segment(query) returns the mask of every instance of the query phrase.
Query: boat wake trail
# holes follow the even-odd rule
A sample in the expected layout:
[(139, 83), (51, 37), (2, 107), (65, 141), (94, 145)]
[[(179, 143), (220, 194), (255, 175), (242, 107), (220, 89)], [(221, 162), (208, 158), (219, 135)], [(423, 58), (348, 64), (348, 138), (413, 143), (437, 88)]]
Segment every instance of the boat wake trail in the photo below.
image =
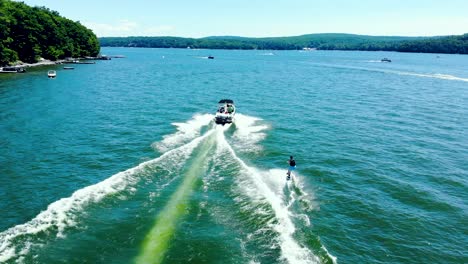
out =
[(391, 71), (388, 72), (393, 73), (400, 75), (404, 75), (422, 77), (431, 78), (447, 80), (459, 81), (468, 82), (468, 78), (463, 78), (451, 75), (443, 74), (423, 74), (407, 72)]
[[(220, 146), (226, 149), (231, 155), (242, 167), (242, 172), (254, 185), (246, 188), (247, 192), (246, 194), (251, 196), (254, 200), (266, 201), (271, 207), (275, 217), (271, 222), (272, 228), (279, 234), (278, 242), (281, 249), (281, 257), (289, 263), (320, 263), (319, 259), (306, 247), (301, 245), (294, 239), (295, 227), (291, 217), (292, 213), (288, 210), (288, 206), (281, 197), (281, 195), (285, 180), (284, 171), (276, 170), (267, 172), (263, 172), (253, 167), (247, 165), (243, 160), (238, 157), (223, 135), (218, 138)], [(294, 202), (293, 200), (289, 202)]]
[[(222, 126), (213, 124), (213, 114), (196, 115), (186, 123), (174, 123), (177, 129), (175, 133), (166, 136), (159, 142), (151, 145), (163, 154), (159, 157), (114, 175), (103, 181), (76, 191), (69, 197), (61, 199), (49, 205), (47, 209), (25, 224), (18, 225), (0, 233), (0, 262), (33, 262), (38, 254), (47, 254), (41, 248), (58, 238), (63, 239), (67, 237), (72, 244), (76, 242), (73, 238), (74, 229), (88, 225), (86, 214), (98, 214), (106, 205), (107, 197), (123, 197), (139, 204), (129, 213), (134, 217), (134, 211), (150, 214), (155, 210), (156, 218), (138, 218), (149, 222), (129, 220), (129, 224), (149, 231), (145, 234), (137, 234), (142, 239), (125, 245), (138, 248), (138, 256), (130, 256), (135, 263), (159, 263), (167, 261), (174, 257), (171, 250), (176, 249), (180, 242), (175, 238), (183, 218), (189, 215), (193, 200), (202, 198), (200, 215), (207, 212), (208, 222), (212, 216), (214, 223), (226, 228), (233, 228), (234, 232), (221, 238), (241, 243), (239, 254), (234, 255), (232, 261), (246, 260), (251, 263), (309, 263), (336, 262), (336, 258), (329, 254), (324, 246), (313, 246), (301, 233), (311, 225), (308, 213), (315, 209), (312, 195), (305, 192), (300, 175), (296, 174), (292, 181), (286, 182), (285, 169), (260, 169), (249, 164), (248, 157), (263, 150), (258, 143), (266, 137), (265, 131), (270, 127), (257, 118), (237, 113), (235, 124)], [(202, 191), (202, 196), (196, 196), (191, 193)], [(155, 206), (155, 202), (165, 204), (161, 207)], [(177, 182), (178, 186), (170, 185)], [(221, 196), (227, 198), (218, 200)]]
[[(80, 189), (73, 193), (70, 197), (61, 199), (49, 205), (46, 210), (42, 212), (29, 222), (15, 226), (5, 231), (0, 233), (0, 263), (15, 259), (20, 260), (29, 253), (32, 248), (40, 245), (55, 237), (60, 238), (64, 237), (66, 230), (77, 225), (77, 219), (85, 213), (86, 209), (89, 205), (98, 203), (106, 197), (118, 194), (129, 196), (136, 192), (135, 186), (145, 177), (152, 172), (155, 166), (163, 161), (166, 166), (176, 167), (182, 165), (184, 160), (188, 158), (199, 143), (205, 139), (210, 133), (204, 135), (191, 140), (190, 142), (166, 152), (159, 157), (142, 163), (137, 166), (116, 174), (99, 183)], [(196, 126), (194, 131), (202, 127)], [(186, 139), (177, 135), (175, 137)]]
[[(323, 67), (335, 68), (340, 69), (348, 69), (361, 71), (372, 72), (376, 72), (390, 74), (419, 77), (445, 80), (456, 81), (468, 82), (468, 78), (465, 78), (452, 75), (436, 73), (424, 73), (410, 72), (394, 70), (386, 69), (371, 68), (354, 66), (340, 65), (320, 63), (311, 63), (311, 64)], [(371, 60), (367, 62), (372, 62)]]
[(192, 119), (187, 122), (183, 123), (171, 123), (177, 128), (177, 132), (170, 135), (164, 136), (162, 141), (154, 143), (152, 146), (156, 149), (162, 153), (166, 152), (191, 140), (196, 137), (200, 135), (202, 127), (206, 126), (212, 121), (214, 116), (211, 114), (202, 114), (204, 115), (196, 114)]

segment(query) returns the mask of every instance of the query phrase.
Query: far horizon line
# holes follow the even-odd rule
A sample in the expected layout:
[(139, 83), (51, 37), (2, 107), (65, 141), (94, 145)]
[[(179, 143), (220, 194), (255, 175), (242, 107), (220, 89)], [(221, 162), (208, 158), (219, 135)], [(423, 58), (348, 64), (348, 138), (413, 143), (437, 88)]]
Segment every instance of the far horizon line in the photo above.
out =
[(459, 34), (437, 35), (428, 35), (424, 36), (422, 35), (416, 36), (394, 35), (371, 35), (367, 34), (345, 33), (332, 33), (313, 33), (297, 35), (280, 36), (258, 37), (251, 37), (236, 35), (213, 35), (201, 37), (186, 37), (180, 36), (162, 35), (158, 36), (144, 35), (120, 36), (100, 36), (97, 38), (120, 38), (143, 37), (170, 37), (179, 38), (196, 39), (211, 38), (216, 37), (221, 38), (225, 37), (248, 38), (260, 39), (267, 38), (278, 38), (297, 37), (313, 35), (350, 35), (355, 36), (378, 37), (394, 37), (417, 38), (422, 38), (441, 37), (456, 36), (460, 36), (464, 35), (468, 33)]

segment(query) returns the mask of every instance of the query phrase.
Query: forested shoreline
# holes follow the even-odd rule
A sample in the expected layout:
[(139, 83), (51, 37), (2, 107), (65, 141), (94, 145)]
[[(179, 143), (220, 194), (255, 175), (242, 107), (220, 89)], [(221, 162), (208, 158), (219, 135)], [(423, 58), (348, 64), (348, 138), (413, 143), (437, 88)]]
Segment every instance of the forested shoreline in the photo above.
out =
[(419, 37), (375, 36), (330, 33), (322, 34), (312, 34), (290, 37), (253, 38), (230, 36), (221, 36), (201, 38), (161, 37), (103, 37), (98, 39), (92, 31), (79, 23), (60, 16), (58, 12), (50, 10), (45, 7), (31, 7), (21, 2), (16, 2), (9, 0), (0, 0), (0, 66), (8, 65), (14, 63), (34, 63), (42, 58), (54, 61), (68, 57), (81, 57), (98, 55), (101, 46), (110, 47), (178, 48), (223, 49), (291, 50), (309, 49), (328, 50), (396, 51), (401, 52), (445, 53), (468, 54), (468, 34), (453, 36)]
[(52, 11), (45, 7), (31, 7), (21, 2), (16, 2), (8, 0), (0, 0), (0, 65), (7, 65), (19, 61), (29, 63), (33, 63), (42, 58), (50, 60), (56, 60), (71, 57), (96, 56), (100, 50), (99, 42), (95, 34), (89, 29), (79, 23), (60, 16), (58, 12)]
[(173, 37), (105, 37), (99, 38), (101, 46), (112, 47), (134, 47), (157, 48), (184, 48), (221, 49), (248, 49), (271, 50), (299, 50), (305, 48), (311, 48), (321, 50), (347, 50), (380, 51), (415, 52), (430, 53), (449, 53), (468, 54), (468, 33), (463, 35), (455, 36), (423, 37), (371, 36), (349, 34), (345, 34), (327, 33), (329, 34), (313, 34), (291, 37), (252, 38), (228, 36), (224, 37), (189, 38)]

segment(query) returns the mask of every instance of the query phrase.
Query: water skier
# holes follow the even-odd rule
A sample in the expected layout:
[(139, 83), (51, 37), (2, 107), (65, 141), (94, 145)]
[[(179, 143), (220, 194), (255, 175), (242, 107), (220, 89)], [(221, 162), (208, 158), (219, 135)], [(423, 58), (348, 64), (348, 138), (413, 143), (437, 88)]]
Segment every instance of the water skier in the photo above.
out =
[(290, 180), (291, 176), (291, 172), (296, 169), (296, 163), (293, 157), (294, 156), (290, 156), (290, 159), (288, 161), (289, 167), (287, 173), (287, 180)]

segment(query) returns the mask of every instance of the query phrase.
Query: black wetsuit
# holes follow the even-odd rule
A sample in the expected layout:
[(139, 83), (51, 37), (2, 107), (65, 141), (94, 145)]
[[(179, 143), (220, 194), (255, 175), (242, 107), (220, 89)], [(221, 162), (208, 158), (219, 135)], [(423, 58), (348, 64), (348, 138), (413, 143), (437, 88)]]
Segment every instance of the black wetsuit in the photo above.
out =
[(290, 180), (291, 176), (290, 175), (291, 171), (295, 168), (292, 168), (296, 166), (296, 163), (294, 159), (290, 159), (289, 162), (290, 167), (289, 167), (287, 175), (288, 175), (287, 178), (287, 180)]
[(296, 167), (296, 163), (294, 159), (293, 159), (289, 161), (290, 166), (294, 167), (295, 165)]

